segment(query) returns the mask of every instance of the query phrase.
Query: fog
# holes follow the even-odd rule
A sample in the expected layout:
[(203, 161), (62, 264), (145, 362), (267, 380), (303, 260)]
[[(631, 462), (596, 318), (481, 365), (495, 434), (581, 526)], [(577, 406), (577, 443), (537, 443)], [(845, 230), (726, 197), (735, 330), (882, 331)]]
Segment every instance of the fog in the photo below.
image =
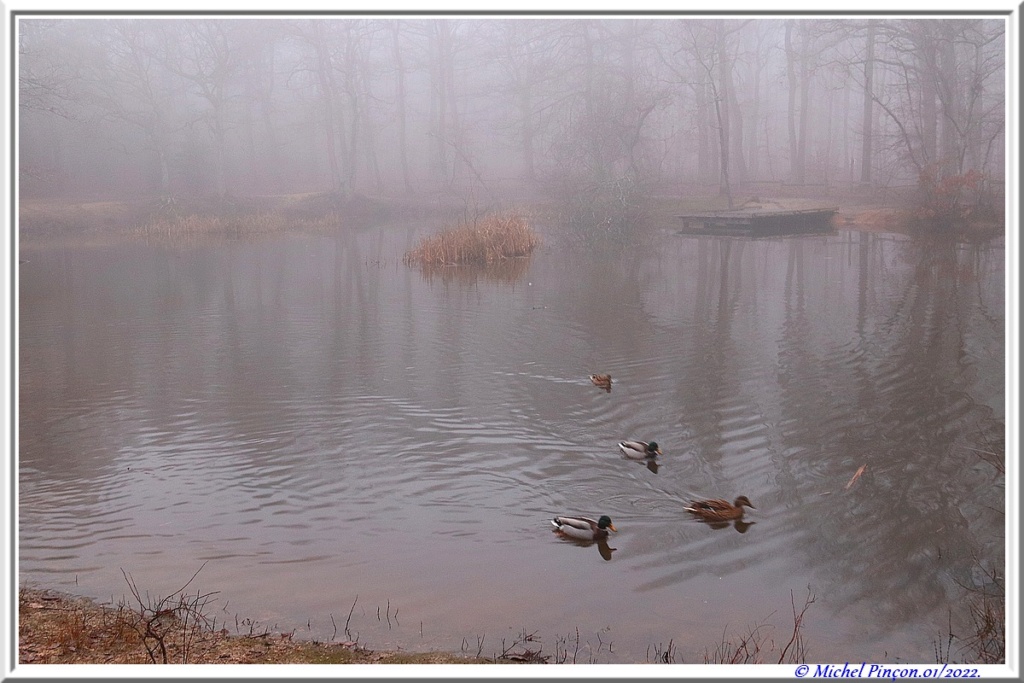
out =
[(17, 17), (20, 191), (24, 197), (120, 198), (141, 195), (235, 196), (307, 192), (393, 196), (440, 192), (472, 193), (487, 198), (543, 193), (563, 197), (599, 194), (626, 198), (657, 192), (733, 195), (751, 184), (893, 188), (974, 171), (996, 187), (1002, 184), (1004, 157), (1004, 23), (1003, 19), (655, 18), (322, 18), (51, 18)]
[[(1008, 18), (953, 18), (461, 16), (65, 16), (14, 13), (17, 163), (17, 425), (20, 580), (103, 600), (139, 586), (145, 597), (216, 589), (211, 631), (265, 624), (299, 639), (360, 645), (410, 652), (479, 652), (494, 659), (527, 642), (558, 660), (601, 663), (743, 661), (1004, 661), (1006, 268), (1003, 206)], [(611, 516), (616, 547), (594, 548), (554, 534), (554, 515)], [(745, 495), (758, 506), (731, 525), (687, 519), (686, 504)], [(661, 460), (630, 461), (617, 446), (623, 440), (658, 441)], [(23, 637), (21, 659), (72, 656), (64, 645), (36, 646)], [(23, 597), (20, 618), (57, 614)], [(450, 235), (481, 249), (422, 247)], [(180, 655), (222, 662), (205, 644)]]

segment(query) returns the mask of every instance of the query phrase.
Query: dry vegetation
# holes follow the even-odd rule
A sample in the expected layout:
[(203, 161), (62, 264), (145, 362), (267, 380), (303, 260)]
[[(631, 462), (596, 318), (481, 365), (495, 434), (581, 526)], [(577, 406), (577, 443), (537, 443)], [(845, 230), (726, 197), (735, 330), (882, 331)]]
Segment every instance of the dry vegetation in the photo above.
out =
[[(189, 589), (199, 571), (185, 585), (167, 597), (159, 598), (139, 590), (130, 574), (124, 573), (130, 595), (114, 606), (100, 605), (92, 601), (51, 591), (24, 587), (19, 592), (19, 663), (76, 664), (260, 663), (265, 664), (388, 663), (392, 664), (483, 663), (596, 663), (603, 650), (612, 651), (612, 645), (598, 637), (598, 646), (581, 641), (580, 631), (556, 639), (552, 654), (545, 653), (535, 633), (524, 630), (510, 641), (501, 640), (501, 650), (488, 657), (484, 655), (484, 639), (478, 637), (476, 651), (464, 640), (462, 655), (440, 652), (417, 653), (372, 651), (353, 640), (346, 621), (342, 629), (346, 640), (327, 643), (294, 639), (294, 633), (272, 633), (249, 620), (219, 621), (210, 607), (214, 594)], [(724, 640), (713, 658), (706, 656), (706, 663), (763, 662), (765, 653), (774, 650), (774, 644), (761, 633), (771, 627), (761, 623), (736, 646)], [(779, 661), (803, 661), (804, 649), (800, 633), (803, 616), (813, 599), (810, 595), (799, 614), (794, 606), (793, 636), (782, 652)], [(648, 654), (648, 662), (669, 664), (678, 661), (672, 640), (666, 648), (659, 644)]]
[(278, 213), (262, 211), (254, 213), (222, 216), (196, 214), (165, 216), (159, 216), (136, 228), (136, 232), (149, 237), (170, 237), (217, 236), (242, 237), (284, 232), (289, 230), (312, 231), (325, 231), (337, 227), (341, 222), (341, 217), (333, 213), (317, 217), (296, 219)]
[[(236, 664), (395, 664), (594, 663), (605, 646), (611, 651), (611, 643), (600, 643), (596, 650), (591, 643), (581, 643), (580, 633), (556, 638), (554, 654), (545, 654), (535, 635), (524, 630), (510, 642), (501, 641), (501, 652), (483, 656), (483, 641), (479, 637), (474, 655), (472, 646), (464, 641), (462, 655), (440, 652), (373, 651), (352, 640), (325, 642), (296, 640), (293, 633), (273, 633), (249, 620), (217, 622), (207, 609), (214, 593), (187, 592), (188, 584), (167, 598), (153, 598), (138, 591), (130, 575), (126, 575), (131, 595), (114, 606), (99, 605), (93, 601), (48, 590), (24, 587), (19, 590), (19, 664), (146, 664), (151, 663)], [(807, 653), (803, 634), (805, 614), (815, 598), (809, 592), (801, 608), (792, 600), (792, 630), (777, 642), (772, 624), (758, 621), (737, 637), (723, 633), (718, 645), (704, 652), (704, 664), (806, 663)], [(972, 601), (970, 610), (975, 632), (964, 638), (953, 635), (951, 626), (947, 643), (936, 642), (936, 662), (950, 662), (958, 642), (960, 661), (985, 664), (1005, 662), (1003, 595), (985, 594)], [(662, 664), (682, 663), (673, 640), (649, 647), (646, 662)], [(345, 637), (351, 637), (345, 624)]]
[(138, 218), (133, 209), (127, 202), (108, 201), (92, 202), (68, 202), (23, 200), (18, 203), (19, 215), (19, 230), (22, 241), (28, 237), (50, 237), (78, 232), (123, 231), (136, 222)]
[(487, 215), (470, 223), (465, 223), (425, 238), (404, 256), (404, 263), (428, 266), (471, 265), (487, 265), (529, 255), (540, 242), (539, 237), (520, 212), (501, 212)]
[(808, 609), (816, 600), (809, 590), (802, 608), (798, 613), (795, 598), (791, 590), (793, 628), (787, 643), (779, 650), (776, 642), (770, 634), (771, 626), (765, 623), (759, 623), (750, 627), (745, 635), (741, 636), (735, 641), (727, 640), (724, 635), (714, 652), (705, 651), (705, 663), (714, 664), (806, 663), (806, 650), (802, 632), (803, 620)]
[(388, 205), (361, 197), (341, 198), (335, 195), (311, 193), (304, 194), (240, 198), (193, 198), (161, 197), (124, 201), (79, 202), (26, 200), (19, 202), (19, 237), (22, 242), (112, 239), (187, 240), (198, 238), (249, 238), (288, 232), (322, 233), (342, 228), (356, 228), (386, 219), (390, 213), (408, 211), (405, 205)]
[[(399, 217), (409, 221), (452, 216), (457, 207), (445, 203), (374, 199), (358, 196), (343, 198), (327, 192), (239, 198), (193, 198), (159, 197), (125, 201), (45, 201), (26, 199), (19, 202), (19, 238), (22, 243), (37, 241), (101, 241), (135, 239), (179, 242), (210, 238), (243, 239), (283, 233), (324, 233), (339, 229), (357, 229)], [(424, 240), (405, 256), (405, 262), (442, 270), (454, 264), (480, 264), (492, 270), (495, 263), (515, 264), (517, 256), (527, 256), (541, 241), (521, 211), (507, 211), (464, 223)], [(775, 199), (737, 197), (737, 205), (752, 201), (795, 209), (827, 202), (841, 206), (835, 227), (860, 231), (905, 233), (926, 237), (935, 233), (916, 217), (909, 198), (895, 197), (881, 206), (859, 197), (796, 198), (771, 195)], [(644, 225), (657, 228), (677, 226), (679, 214), (726, 208), (723, 198), (696, 196), (672, 197), (653, 197), (645, 210), (649, 217)], [(954, 230), (957, 237), (974, 241), (998, 237), (1006, 227), (1000, 216), (988, 217), (973, 215)], [(531, 204), (530, 215), (543, 215), (550, 224), (561, 224), (563, 207), (543, 203)], [(451, 278), (452, 269), (432, 272)], [(495, 280), (513, 280), (517, 277), (498, 276)]]
[(133, 585), (134, 606), (124, 599), (114, 607), (99, 605), (91, 601), (46, 590), (23, 588), (19, 590), (19, 664), (145, 664), (149, 663), (236, 664), (316, 664), (373, 663), (396, 664), (465, 663), (495, 663), (493, 658), (458, 656), (440, 652), (417, 653), (372, 651), (355, 642), (325, 643), (294, 640), (291, 633), (275, 634), (254, 628), (252, 622), (244, 621), (233, 634), (225, 624), (214, 624), (204, 611), (209, 594), (180, 592), (168, 598), (151, 601), (138, 595)]

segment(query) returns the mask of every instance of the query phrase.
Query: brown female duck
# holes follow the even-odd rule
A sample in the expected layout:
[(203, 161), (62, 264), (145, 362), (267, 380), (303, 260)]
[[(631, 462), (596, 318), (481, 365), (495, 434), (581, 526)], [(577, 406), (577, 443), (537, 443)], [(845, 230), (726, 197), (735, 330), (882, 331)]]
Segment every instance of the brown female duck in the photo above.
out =
[(737, 520), (742, 518), (744, 514), (743, 506), (756, 509), (746, 496), (738, 496), (732, 504), (723, 499), (714, 499), (692, 502), (685, 510), (707, 521), (715, 522)]

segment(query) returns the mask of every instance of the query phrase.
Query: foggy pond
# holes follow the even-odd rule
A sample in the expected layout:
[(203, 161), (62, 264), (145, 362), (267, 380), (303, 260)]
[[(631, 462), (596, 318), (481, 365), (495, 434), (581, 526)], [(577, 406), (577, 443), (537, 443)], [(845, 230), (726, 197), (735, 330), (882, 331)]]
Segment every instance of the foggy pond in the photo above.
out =
[[(758, 626), (781, 647), (793, 630), (793, 614), (813, 595), (801, 632), (814, 661), (931, 661), (969, 587), (985, 582), (977, 558), (1002, 557), (1002, 474), (981, 455), (1003, 449), (1003, 246), (936, 245), (889, 234), (841, 231), (825, 236), (765, 239), (681, 236), (666, 228), (631, 246), (582, 249), (538, 226), (545, 243), (533, 256), (497, 273), (458, 269), (428, 273), (402, 264), (401, 255), (432, 226), (400, 222), (366, 229), (241, 241), (21, 247), (19, 326), (20, 579), (114, 602), (128, 591), (121, 569), (151, 594), (168, 594), (203, 566), (194, 587), (218, 592), (214, 615), (232, 631), (268, 627), (320, 640), (350, 636), (371, 647), (499, 653), (526, 629), (547, 654), (567, 648), (571, 661), (648, 662), (672, 643), (676, 661), (699, 663), (725, 638), (738, 639)], [(617, 529), (606, 547), (568, 541), (551, 532), (552, 515), (610, 515)], [(746, 524), (714, 529), (681, 511), (693, 498), (749, 496)], [(622, 458), (615, 445), (622, 439), (656, 440), (664, 450), (656, 468)], [(595, 372), (613, 375), (611, 393), (589, 383)]]
[[(720, 663), (746, 641), (748, 662), (1004, 662), (1005, 477), (1006, 351), (1006, 227), (1017, 224), (1004, 190), (1016, 159), (1007, 153), (1007, 54), (1013, 55), (1012, 9), (944, 15), (761, 15), (424, 12), (196, 14), (12, 13), (12, 137), (18, 167), (12, 236), (16, 422), (19, 587), (55, 589), (117, 605), (134, 584), (144, 595), (166, 597), (182, 587), (215, 594), (206, 615), (231, 634), (271, 633), (382, 650), (497, 656), (531, 650), (559, 663)], [(426, 238), (456, 226), (493, 236), (486, 269)], [(606, 542), (573, 542), (551, 528), (557, 515), (609, 516), (615, 528)], [(751, 500), (742, 521), (708, 525), (684, 510), (696, 500)], [(30, 645), (21, 638), (21, 661), (109, 661), (110, 652)], [(620, 440), (657, 441), (663, 453), (651, 463), (622, 456)], [(607, 392), (591, 375), (611, 375)]]

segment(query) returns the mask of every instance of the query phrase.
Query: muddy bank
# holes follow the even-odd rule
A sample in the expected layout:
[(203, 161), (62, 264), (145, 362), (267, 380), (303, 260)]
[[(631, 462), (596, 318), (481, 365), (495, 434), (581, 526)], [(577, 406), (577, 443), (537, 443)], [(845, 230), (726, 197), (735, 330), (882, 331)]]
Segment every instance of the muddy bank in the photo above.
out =
[(233, 634), (225, 628), (211, 629), (186, 611), (144, 614), (123, 604), (115, 606), (102, 605), (87, 599), (43, 589), (21, 588), (19, 592), (19, 664), (137, 664), (160, 663), (221, 664), (439, 664), (517, 663), (527, 660), (527, 651), (508, 653), (505, 658), (465, 657), (443, 652), (374, 651), (354, 642), (341, 641), (328, 643), (301, 640), (293, 633), (275, 633)]

